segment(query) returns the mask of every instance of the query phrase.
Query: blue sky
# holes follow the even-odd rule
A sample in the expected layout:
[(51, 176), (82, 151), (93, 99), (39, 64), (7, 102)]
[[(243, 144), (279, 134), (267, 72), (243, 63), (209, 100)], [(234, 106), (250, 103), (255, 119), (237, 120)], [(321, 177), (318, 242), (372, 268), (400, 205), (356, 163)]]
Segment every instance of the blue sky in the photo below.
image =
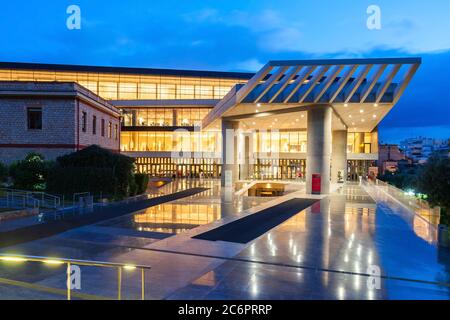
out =
[[(68, 1), (30, 0), (24, 3), (10, 2), (0, 4), (0, 61), (10, 61), (147, 67), (176, 68), (235, 71), (255, 71), (269, 59), (422, 56), (423, 64), (401, 100), (380, 125), (381, 140), (385, 142), (397, 142), (402, 138), (419, 135), (443, 138), (450, 138), (450, 35), (450, 1), (393, 0), (356, 0), (277, 1), (257, 0), (235, 1), (215, 0), (189, 1), (177, 0), (152, 1), (132, 0), (127, 1), (73, 0)], [(82, 21), (81, 30), (67, 30), (66, 25), (66, 8), (72, 4), (80, 5)], [(366, 27), (367, 7), (374, 4), (381, 8), (381, 30), (370, 30)]]

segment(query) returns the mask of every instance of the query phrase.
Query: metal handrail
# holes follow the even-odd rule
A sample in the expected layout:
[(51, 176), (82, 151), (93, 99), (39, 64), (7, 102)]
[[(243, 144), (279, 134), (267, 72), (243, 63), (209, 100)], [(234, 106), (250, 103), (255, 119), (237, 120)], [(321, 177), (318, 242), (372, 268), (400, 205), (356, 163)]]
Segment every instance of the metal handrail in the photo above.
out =
[(127, 264), (111, 262), (98, 261), (60, 258), (38, 256), (22, 255), (16, 255), (0, 254), (0, 261), (11, 262), (37, 262), (55, 265), (67, 264), (67, 269), (66, 273), (67, 277), (67, 300), (71, 300), (71, 287), (70, 283), (71, 265), (76, 265), (96, 267), (116, 268), (118, 276), (118, 291), (117, 296), (118, 300), (121, 300), (122, 294), (122, 269), (129, 270), (141, 269), (141, 300), (145, 300), (145, 270), (151, 270), (150, 266), (135, 264)]
[[(29, 198), (34, 198), (39, 201), (40, 206), (41, 206), (47, 202), (53, 202), (53, 206), (55, 209), (61, 206), (61, 201), (60, 197), (41, 191), (34, 191), (17, 189), (7, 188), (0, 188), (0, 191), (4, 191), (7, 195), (10, 194), (17, 196), (23, 196)], [(41, 199), (36, 199), (36, 198), (40, 198)]]

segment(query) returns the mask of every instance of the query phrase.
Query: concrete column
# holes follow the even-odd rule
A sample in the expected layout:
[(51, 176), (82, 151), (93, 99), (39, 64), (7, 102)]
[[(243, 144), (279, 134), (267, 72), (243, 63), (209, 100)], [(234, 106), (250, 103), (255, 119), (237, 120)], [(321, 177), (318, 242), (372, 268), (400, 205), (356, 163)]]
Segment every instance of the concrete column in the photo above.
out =
[(331, 183), (337, 183), (338, 179), (339, 171), (341, 171), (342, 175), (342, 180), (345, 182), (347, 178), (347, 130), (341, 130), (337, 131), (333, 131), (332, 140), (331, 170)]
[(225, 188), (221, 188), (221, 202), (220, 204), (221, 218), (224, 218), (235, 215), (236, 211), (234, 208), (233, 201), (233, 189), (230, 187), (223, 187)]
[(329, 105), (319, 105), (309, 108), (307, 115), (307, 146), (306, 169), (306, 193), (311, 193), (312, 181), (312, 175), (317, 173), (321, 175), (321, 193), (325, 194), (329, 193), (330, 187), (330, 175), (331, 147), (332, 135), (331, 130), (332, 110)]
[(249, 178), (251, 169), (250, 166), (250, 147), (251, 143), (250, 141), (251, 137), (248, 135), (252, 133), (250, 133), (241, 131), (239, 133), (238, 145), (237, 147), (238, 151), (239, 171), (239, 179), (243, 179), (244, 180)]
[(232, 187), (237, 178), (238, 174), (237, 147), (237, 138), (234, 132), (237, 130), (238, 126), (237, 122), (222, 120), (222, 164), (221, 185), (224, 187)]

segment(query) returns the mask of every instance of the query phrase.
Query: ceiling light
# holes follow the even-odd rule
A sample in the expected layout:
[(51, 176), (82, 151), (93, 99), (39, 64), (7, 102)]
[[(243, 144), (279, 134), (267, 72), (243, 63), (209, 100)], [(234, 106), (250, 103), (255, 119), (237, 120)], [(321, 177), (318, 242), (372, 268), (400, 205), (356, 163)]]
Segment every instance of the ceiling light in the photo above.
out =
[(296, 121), (297, 122), (300, 120), (297, 118)]
[(352, 118), (352, 115), (350, 113), (349, 118)]
[(251, 123), (254, 125), (257, 123), (253, 122)]
[(279, 121), (277, 120), (279, 119), (275, 118), (275, 122)]
[(260, 111), (256, 110), (254, 111), (257, 113)]
[(261, 104), (259, 103), (258, 102), (256, 106), (258, 107), (261, 107)]
[(304, 114), (302, 114), (301, 117), (304, 118)]
[(375, 114), (374, 113), (373, 118), (376, 118), (378, 116)]
[(346, 103), (345, 102), (344, 107), (348, 107), (348, 103)]
[(360, 113), (364, 113), (364, 110), (362, 109), (360, 109)]
[(377, 107), (378, 107), (378, 104), (376, 103), (372, 106)]
[(366, 119), (361, 119), (361, 122), (364, 122), (365, 120)]

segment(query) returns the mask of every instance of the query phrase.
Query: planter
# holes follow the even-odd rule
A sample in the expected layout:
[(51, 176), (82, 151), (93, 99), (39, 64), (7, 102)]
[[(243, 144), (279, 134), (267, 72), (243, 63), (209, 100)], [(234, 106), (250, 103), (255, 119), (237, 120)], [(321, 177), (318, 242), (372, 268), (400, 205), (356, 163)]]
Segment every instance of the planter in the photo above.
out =
[(450, 248), (450, 231), (448, 226), (440, 224), (438, 227), (438, 244), (441, 246), (445, 247)]
[(33, 216), (35, 216), (39, 214), (39, 209), (37, 208), (33, 208), (35, 209), (26, 209), (16, 210), (4, 212), (0, 214), (0, 222), (5, 221), (28, 217)]

